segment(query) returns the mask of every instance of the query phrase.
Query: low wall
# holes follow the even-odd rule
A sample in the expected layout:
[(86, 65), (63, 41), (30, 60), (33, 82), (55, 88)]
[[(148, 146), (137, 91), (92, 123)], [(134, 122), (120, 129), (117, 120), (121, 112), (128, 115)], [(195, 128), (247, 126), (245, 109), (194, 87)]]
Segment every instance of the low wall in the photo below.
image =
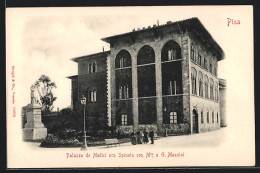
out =
[(190, 132), (190, 127), (188, 123), (182, 123), (180, 124), (163, 124), (163, 129), (167, 128), (167, 131), (168, 135), (178, 135), (189, 134)]

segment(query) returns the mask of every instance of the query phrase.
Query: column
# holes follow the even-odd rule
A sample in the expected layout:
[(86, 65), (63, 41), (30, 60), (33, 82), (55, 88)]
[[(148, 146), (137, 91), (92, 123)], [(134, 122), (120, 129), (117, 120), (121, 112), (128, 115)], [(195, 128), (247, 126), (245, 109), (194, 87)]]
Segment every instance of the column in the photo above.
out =
[(138, 85), (137, 68), (137, 52), (131, 52), (132, 68), (132, 99), (133, 97), (132, 102), (133, 119), (133, 122), (134, 130), (137, 131), (139, 130), (139, 125), (138, 102)]
[(162, 97), (162, 81), (161, 64), (161, 50), (156, 50), (155, 48), (155, 67), (156, 85), (156, 100), (157, 124), (157, 129), (158, 129), (157, 133), (160, 134), (162, 133), (163, 119), (163, 112), (162, 108), (163, 104)]

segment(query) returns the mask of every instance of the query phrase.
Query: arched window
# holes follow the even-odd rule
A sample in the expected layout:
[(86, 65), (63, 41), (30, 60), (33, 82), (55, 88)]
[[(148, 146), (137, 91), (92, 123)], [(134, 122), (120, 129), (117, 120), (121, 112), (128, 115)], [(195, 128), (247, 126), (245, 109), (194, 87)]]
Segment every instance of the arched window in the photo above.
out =
[(210, 79), (210, 99), (214, 100), (214, 84), (213, 79)]
[(207, 75), (205, 75), (204, 85), (205, 87), (205, 98), (209, 98), (208, 92), (209, 84), (209, 80)]
[(150, 46), (146, 45), (142, 47), (139, 51), (137, 57), (137, 65), (147, 64), (154, 63), (155, 63), (155, 54), (153, 48)]
[(141, 97), (155, 96), (156, 94), (156, 85), (155, 80), (156, 82), (155, 73), (155, 54), (153, 48), (147, 45), (144, 45), (139, 51), (137, 55), (137, 60), (138, 68), (137, 66), (138, 82), (138, 96)]
[(131, 65), (131, 56), (129, 52), (125, 50), (121, 50), (116, 56), (115, 63), (115, 68), (119, 68), (130, 67)]
[(209, 66), (209, 69), (210, 73), (213, 73), (212, 68), (212, 64), (210, 62)]
[(204, 67), (207, 71), (208, 69), (208, 63), (206, 55), (204, 58)]
[(175, 61), (181, 59), (181, 49), (178, 43), (172, 40), (171, 40), (167, 42), (166, 42), (162, 49), (161, 54), (161, 59), (162, 85), (162, 95), (172, 95), (181, 94), (182, 92), (182, 70), (181, 61)]
[(202, 125), (204, 122), (204, 118), (203, 111), (201, 111), (201, 121)]
[(215, 100), (218, 101), (218, 84), (219, 83), (215, 82)]
[(203, 97), (203, 76), (202, 72), (200, 72), (198, 73), (199, 85), (199, 96)]
[(202, 58), (200, 53), (198, 51), (198, 63), (201, 67), (202, 65)]
[(212, 113), (212, 123), (214, 123), (214, 110)]
[(197, 95), (197, 72), (195, 68), (192, 68), (191, 71), (191, 78), (192, 90), (192, 94)]
[(89, 73), (93, 73), (97, 72), (97, 64), (95, 63), (90, 63), (89, 66)]
[(219, 122), (218, 111), (217, 113), (217, 122)]
[(88, 93), (89, 98), (89, 102), (96, 102), (97, 100), (97, 92), (95, 87), (90, 87)]
[(209, 123), (209, 111), (207, 109), (207, 123)]
[(121, 125), (127, 125), (127, 115), (126, 114), (122, 114), (121, 117)]
[(162, 63), (164, 61), (170, 61), (174, 60), (181, 59), (181, 49), (178, 43), (172, 40), (168, 41), (163, 47), (161, 53), (161, 59)]

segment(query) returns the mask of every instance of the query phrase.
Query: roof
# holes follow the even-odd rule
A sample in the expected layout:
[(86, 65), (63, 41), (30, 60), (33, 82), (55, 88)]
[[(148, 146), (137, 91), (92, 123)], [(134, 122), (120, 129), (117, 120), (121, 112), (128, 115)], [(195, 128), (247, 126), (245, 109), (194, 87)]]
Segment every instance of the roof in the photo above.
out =
[(100, 39), (106, 42), (111, 43), (116, 39), (128, 36), (135, 36), (135, 35), (149, 31), (155, 30), (159, 31), (162, 29), (172, 27), (177, 25), (181, 32), (188, 30), (188, 31), (193, 32), (196, 34), (200, 33), (199, 34), (199, 37), (203, 37), (203, 41), (207, 41), (211, 43), (212, 47), (217, 51), (218, 55), (218, 60), (220, 60), (224, 59), (224, 53), (220, 46), (218, 44), (213, 38), (211, 35), (203, 25), (198, 18), (192, 18), (188, 19), (179, 21), (173, 22), (170, 21), (163, 25), (153, 25), (153, 27), (144, 28), (140, 30), (135, 30), (135, 29), (131, 32), (125, 33), (107, 37)]
[(70, 59), (73, 60), (71, 61), (78, 62), (78, 60), (86, 58), (97, 57), (101, 55), (106, 55), (110, 54), (110, 51), (106, 51), (102, 52), (91, 54), (78, 57)]
[(65, 77), (71, 79), (79, 77), (77, 76), (79, 75), (75, 75), (71, 76)]

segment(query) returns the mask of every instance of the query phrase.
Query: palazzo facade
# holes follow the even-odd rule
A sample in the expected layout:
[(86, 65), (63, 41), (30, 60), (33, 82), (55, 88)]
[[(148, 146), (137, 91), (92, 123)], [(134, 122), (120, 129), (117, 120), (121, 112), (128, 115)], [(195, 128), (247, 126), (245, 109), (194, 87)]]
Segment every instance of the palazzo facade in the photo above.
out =
[[(94, 110), (87, 115), (92, 116), (98, 116), (97, 121), (103, 119), (105, 124), (114, 128), (117, 132), (124, 133), (130, 133), (133, 129), (134, 131), (153, 128), (158, 134), (162, 133), (163, 129), (167, 128), (170, 135), (188, 134), (197, 133), (214, 130), (220, 128), (220, 123), (219, 84), (217, 76), (218, 62), (224, 59), (224, 52), (201, 23), (197, 17), (185, 20), (176, 22), (168, 22), (164, 25), (155, 25), (140, 29), (135, 29), (131, 32), (104, 38), (102, 40), (110, 44), (110, 51), (103, 52), (96, 54), (75, 58), (73, 59), (78, 63), (79, 69), (79, 75), (70, 77), (73, 81), (77, 81), (77, 88), (72, 86), (72, 104), (74, 108), (80, 110), (80, 106), (76, 106), (77, 97), (79, 101), (81, 94), (87, 95), (89, 102), (86, 111)], [(97, 70), (91, 73), (88, 68), (93, 68)], [(93, 98), (96, 106), (91, 106)], [(91, 126), (97, 122), (87, 122)], [(97, 77), (92, 75), (96, 73)]]

